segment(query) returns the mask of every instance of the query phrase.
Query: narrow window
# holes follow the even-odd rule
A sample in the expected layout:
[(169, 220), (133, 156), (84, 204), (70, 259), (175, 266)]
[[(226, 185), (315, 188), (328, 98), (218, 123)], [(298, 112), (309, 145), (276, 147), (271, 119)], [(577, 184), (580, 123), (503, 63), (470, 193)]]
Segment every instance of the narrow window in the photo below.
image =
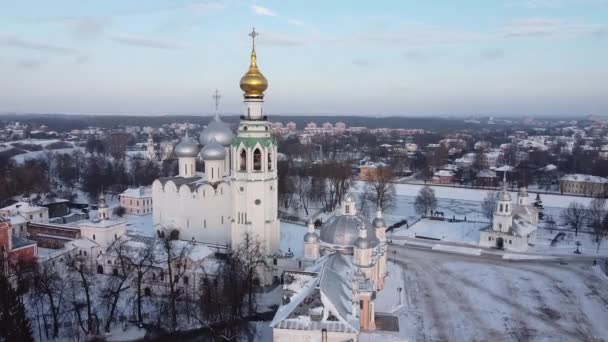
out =
[(505, 207), (505, 211), (508, 212), (509, 211), (508, 206), (508, 204), (506, 204)]
[(500, 204), (500, 206), (499, 211), (502, 212), (503, 212), (503, 204)]
[(246, 169), (246, 151), (243, 149), (240, 154), (240, 159), (239, 170), (241, 171), (245, 171)]
[(267, 156), (268, 160), (267, 166), (268, 170), (272, 170), (272, 153), (273, 152), (269, 151)]
[(261, 161), (261, 152), (259, 149), (255, 149), (253, 153), (253, 167), (254, 171), (261, 171), (262, 166)]

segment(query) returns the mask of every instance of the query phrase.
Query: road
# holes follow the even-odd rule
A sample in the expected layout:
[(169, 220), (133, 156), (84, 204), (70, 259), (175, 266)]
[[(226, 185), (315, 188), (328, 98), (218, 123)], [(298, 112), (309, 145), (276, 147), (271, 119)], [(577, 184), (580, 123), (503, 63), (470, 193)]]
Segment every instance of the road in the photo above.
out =
[(592, 267), (589, 260), (578, 259), (565, 265), (555, 261), (508, 261), (495, 258), (436, 252), (424, 247), (392, 245), (389, 250), (389, 263), (395, 261), (403, 270), (404, 305), (396, 313), (400, 318), (401, 335), (415, 341), (604, 341), (608, 339), (608, 278)]

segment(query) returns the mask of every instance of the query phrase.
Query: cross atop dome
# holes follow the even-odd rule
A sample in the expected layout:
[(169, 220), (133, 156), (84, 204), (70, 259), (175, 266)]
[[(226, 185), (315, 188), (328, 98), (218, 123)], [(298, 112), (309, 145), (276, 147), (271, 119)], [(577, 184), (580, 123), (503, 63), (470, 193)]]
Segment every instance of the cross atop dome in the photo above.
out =
[(221, 98), (221, 96), (218, 90), (216, 89), (214, 93), (212, 95), (213, 100), (214, 98), (215, 106), (215, 110), (217, 114), (219, 107), (219, 101)]
[(255, 38), (260, 35), (259, 34), (259, 33), (255, 31), (255, 27), (253, 27), (252, 32), (248, 34), (252, 39), (252, 48), (255, 52)]

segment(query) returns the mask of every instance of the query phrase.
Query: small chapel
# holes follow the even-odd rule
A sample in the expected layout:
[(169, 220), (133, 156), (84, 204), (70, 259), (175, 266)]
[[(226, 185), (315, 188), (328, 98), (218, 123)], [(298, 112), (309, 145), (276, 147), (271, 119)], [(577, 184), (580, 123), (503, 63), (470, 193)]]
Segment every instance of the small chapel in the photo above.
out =
[(506, 188), (506, 182), (504, 182), (503, 189), (499, 192), (493, 217), (492, 225), (480, 231), (480, 240), (479, 245), (482, 247), (502, 249), (522, 252), (527, 250), (531, 244), (533, 245), (536, 241), (539, 212), (530, 202), (526, 187), (522, 187), (518, 194), (517, 204), (513, 206), (511, 195)]

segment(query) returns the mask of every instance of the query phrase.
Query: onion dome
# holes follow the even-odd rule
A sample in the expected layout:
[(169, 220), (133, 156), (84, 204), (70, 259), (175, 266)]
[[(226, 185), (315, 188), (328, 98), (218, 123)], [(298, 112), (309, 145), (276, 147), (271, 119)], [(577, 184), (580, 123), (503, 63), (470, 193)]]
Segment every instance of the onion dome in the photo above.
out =
[(108, 206), (106, 202), (104, 193), (101, 193), (98, 198), (98, 208), (108, 208)]
[(380, 217), (376, 217), (372, 222), (372, 226), (375, 228), (382, 228), (386, 227), (386, 224), (384, 219)]
[(319, 238), (317, 234), (313, 232), (309, 232), (304, 235), (304, 242), (310, 243), (314, 243), (318, 242)]
[(359, 237), (355, 240), (354, 246), (355, 248), (362, 249), (367, 249), (371, 248), (371, 244), (369, 240), (367, 238)]
[(498, 199), (501, 201), (512, 201), (510, 193), (507, 191), (501, 191), (499, 194)]
[(175, 155), (179, 158), (195, 158), (199, 154), (200, 150), (199, 144), (194, 140), (189, 137), (187, 131), (185, 136), (176, 146), (174, 150)]
[(520, 190), (519, 196), (522, 197), (528, 197), (527, 188), (525, 187), (521, 187)]
[(254, 29), (250, 34), (253, 42), (251, 55), (250, 60), (250, 66), (248, 70), (240, 80), (240, 87), (244, 92), (244, 98), (263, 98), (264, 92), (268, 87), (268, 83), (266, 79), (258, 68), (257, 63), (257, 59), (255, 49), (255, 38), (258, 34)]
[(345, 199), (344, 200), (348, 202), (355, 202), (355, 197), (352, 193), (348, 193), (345, 197)]
[(207, 126), (202, 132), (199, 137), (199, 141), (202, 146), (206, 145), (214, 138), (216, 142), (223, 146), (229, 146), (232, 142), (234, 135), (228, 124), (222, 121), (217, 112), (214, 118)]
[(204, 161), (210, 160), (224, 160), (226, 156), (226, 152), (225, 148), (216, 141), (214, 137), (211, 137), (211, 141), (207, 144), (205, 146), (201, 151), (201, 156)]

